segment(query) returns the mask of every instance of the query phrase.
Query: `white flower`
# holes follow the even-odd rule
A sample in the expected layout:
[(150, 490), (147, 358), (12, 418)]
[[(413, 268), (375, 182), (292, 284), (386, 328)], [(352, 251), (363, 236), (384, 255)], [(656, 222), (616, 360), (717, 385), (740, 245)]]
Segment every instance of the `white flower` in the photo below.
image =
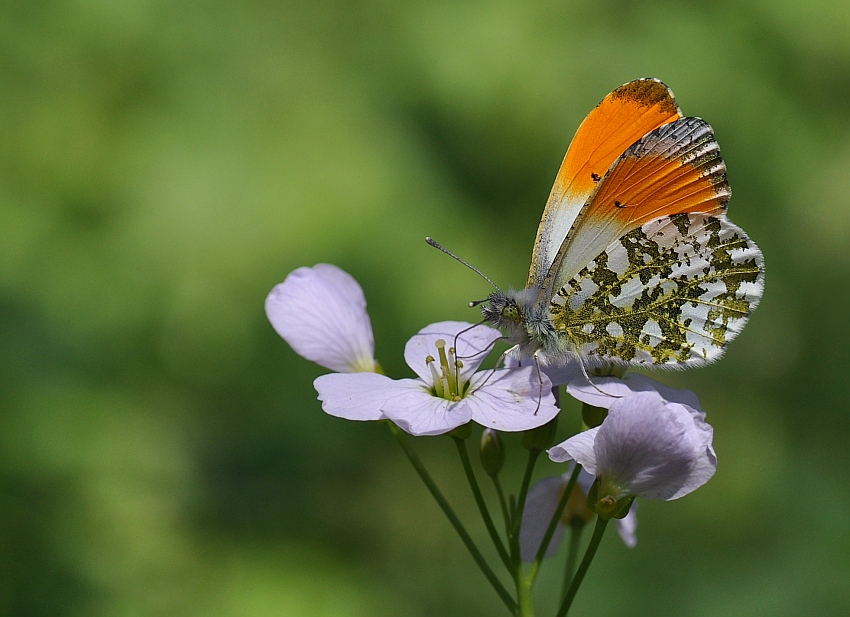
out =
[[(576, 461), (597, 478), (596, 512), (605, 518), (620, 515), (634, 497), (669, 500), (684, 496), (708, 481), (716, 471), (716, 457), (711, 443), (713, 431), (704, 420), (704, 412), (687, 404), (666, 400), (655, 390), (630, 393), (615, 399), (599, 394), (598, 402), (606, 405), (610, 411), (601, 426), (583, 432), (550, 449), (549, 456), (555, 462)], [(670, 396), (680, 398), (681, 391), (671, 391)], [(609, 392), (603, 385), (599, 388)]]
[(656, 392), (666, 401), (685, 405), (695, 410), (702, 412), (698, 398), (693, 392), (683, 389), (674, 389), (651, 378), (637, 373), (628, 373), (622, 378), (614, 376), (599, 377), (591, 375), (592, 385), (579, 373), (573, 373), (572, 378), (567, 381), (567, 392), (572, 396), (582, 402), (597, 407), (608, 409), (615, 400), (639, 392)]
[[(560, 476), (543, 478), (531, 487), (527, 496), (520, 531), (520, 552), (522, 560), (527, 563), (533, 562), (563, 493), (567, 486), (572, 470)], [(587, 522), (593, 518), (594, 514), (587, 506), (587, 495), (594, 481), (594, 477), (582, 469), (553, 534), (544, 556), (546, 558), (552, 557), (557, 551), (565, 530), (576, 519)], [(637, 544), (636, 531), (637, 524), (636, 509), (634, 505), (625, 517), (616, 521), (617, 530), (627, 547), (632, 548)]]
[(430, 325), (411, 338), (405, 349), (405, 359), (419, 379), (393, 380), (377, 372), (372, 331), (362, 290), (354, 279), (336, 266), (320, 264), (312, 268), (299, 268), (272, 290), (266, 301), (266, 312), (276, 331), (302, 356), (336, 372), (316, 379), (314, 383), (325, 411), (331, 415), (353, 420), (391, 420), (413, 435), (433, 435), (445, 433), (472, 420), (485, 426), (504, 431), (519, 431), (537, 427), (551, 420), (558, 412), (548, 378), (533, 367), (475, 372), (500, 334), (492, 328), (460, 322), (443, 322)]
[[(392, 380), (386, 377), (366, 380), (367, 374), (333, 374), (319, 377), (314, 383), (326, 412), (338, 416), (354, 402), (362, 409), (379, 409), (382, 414), (412, 435), (432, 435), (443, 434), (472, 420), (484, 426), (503, 431), (520, 431), (534, 428), (551, 420), (558, 412), (548, 379), (533, 368), (488, 370), (475, 373), (493, 342), (501, 336), (499, 332), (486, 326), (476, 326), (463, 322), (440, 322), (428, 326), (410, 339), (405, 348), (405, 359), (419, 379)], [(364, 392), (364, 384), (372, 389)]]
[(372, 329), (362, 289), (353, 277), (334, 265), (318, 264), (312, 268), (304, 267), (297, 269), (271, 291), (265, 302), (267, 316), (276, 331), (299, 355), (331, 370), (344, 373), (374, 371), (376, 367)]

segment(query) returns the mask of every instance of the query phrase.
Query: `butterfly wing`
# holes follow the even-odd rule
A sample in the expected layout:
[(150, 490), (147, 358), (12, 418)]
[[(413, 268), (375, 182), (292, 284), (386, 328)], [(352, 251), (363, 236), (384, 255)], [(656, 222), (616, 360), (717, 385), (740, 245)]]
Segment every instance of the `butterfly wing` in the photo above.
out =
[(681, 117), (681, 113), (669, 88), (657, 79), (646, 78), (633, 81), (614, 90), (589, 114), (577, 130), (559, 170), (544, 211), (538, 230), (527, 284), (529, 288), (541, 285), (555, 257), (581, 209), (613, 162), (630, 146), (652, 130)]
[(740, 332), (763, 293), (763, 258), (758, 248), (743, 231), (721, 215), (716, 218), (700, 212), (660, 217), (630, 231), (612, 243), (577, 273), (552, 299), (549, 309), (555, 330), (582, 356), (603, 361), (675, 366), (696, 365), (712, 361), (720, 356), (725, 345)]
[(554, 260), (540, 292), (540, 300), (546, 301), (585, 265), (614, 241), (629, 231), (661, 216), (692, 212), (719, 214), (724, 212), (731, 193), (726, 177), (726, 169), (710, 126), (700, 118), (682, 118), (655, 129), (630, 146), (612, 165), (580, 212)]

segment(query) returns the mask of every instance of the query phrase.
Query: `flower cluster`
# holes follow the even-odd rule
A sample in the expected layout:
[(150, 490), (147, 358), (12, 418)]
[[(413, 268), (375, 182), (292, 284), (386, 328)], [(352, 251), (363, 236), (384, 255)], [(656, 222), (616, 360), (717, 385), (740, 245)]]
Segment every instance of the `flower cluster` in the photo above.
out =
[(596, 478), (595, 511), (604, 518), (618, 515), (635, 497), (670, 500), (684, 496), (707, 482), (716, 471), (716, 457), (712, 444), (713, 430), (705, 421), (705, 416), (695, 395), (689, 391), (671, 389), (642, 375), (628, 375), (623, 378), (611, 377), (601, 378), (591, 388), (589, 384), (569, 384), (567, 391), (586, 404), (607, 409), (608, 413), (601, 425), (578, 434), (549, 450), (549, 457), (556, 462), (575, 461)]
[[(363, 291), (352, 276), (333, 265), (323, 264), (297, 269), (271, 291), (266, 301), (266, 313), (275, 330), (302, 356), (336, 372), (316, 379), (314, 383), (326, 413), (351, 420), (391, 420), (412, 435), (441, 435), (471, 421), (502, 431), (524, 431), (547, 423), (559, 413), (551, 392), (553, 382), (533, 366), (476, 371), (501, 333), (489, 327), (461, 322), (440, 322), (425, 327), (406, 343), (404, 358), (417, 377), (394, 380), (382, 374), (374, 355), (374, 340)], [(596, 378), (591, 385), (576, 371), (554, 370), (555, 385), (566, 380), (568, 393), (586, 404), (609, 410), (602, 424), (574, 436), (549, 450), (550, 459), (557, 462), (576, 461), (598, 480), (596, 512), (603, 516), (616, 515), (623, 504), (636, 497), (672, 500), (689, 493), (710, 479), (716, 467), (711, 430), (693, 392), (672, 389), (641, 375)]]
[[(323, 264), (296, 270), (270, 292), (265, 305), (270, 323), (298, 354), (333, 371), (313, 381), (324, 411), (333, 416), (360, 421), (387, 421), (414, 436), (454, 435), (478, 505), (501, 557), (510, 570), (532, 562), (531, 582), (541, 559), (554, 553), (566, 528), (578, 529), (594, 517), (600, 530), (613, 518), (626, 546), (636, 546), (635, 498), (670, 500), (685, 496), (709, 480), (717, 469), (711, 430), (694, 393), (672, 389), (642, 375), (588, 377), (580, 364), (542, 368), (537, 362), (522, 367), (510, 354), (494, 368), (479, 370), (502, 334), (486, 325), (447, 321), (425, 326), (406, 343), (403, 357), (415, 376), (396, 380), (385, 375), (375, 358), (374, 340), (363, 291), (352, 277), (335, 266)], [(586, 429), (547, 449), (551, 461), (582, 466), (578, 472), (543, 479), (528, 488), (535, 457), (552, 444), (559, 409), (554, 393), (559, 385), (584, 405)], [(501, 503), (511, 553), (503, 546), (488, 513), (461, 441), (469, 432), (456, 430), (474, 422), (484, 427), (481, 465), (495, 483)], [(522, 444), (529, 450), (530, 464), (518, 501), (507, 503), (497, 478), (506, 456), (497, 431), (526, 431)], [(482, 563), (476, 548), (467, 546), (512, 612), (518, 607)], [(417, 461), (410, 459), (454, 524), (456, 518)], [(518, 596), (531, 588), (516, 573)], [(591, 558), (601, 536), (596, 531), (587, 552)], [(581, 575), (572, 580), (577, 590)]]

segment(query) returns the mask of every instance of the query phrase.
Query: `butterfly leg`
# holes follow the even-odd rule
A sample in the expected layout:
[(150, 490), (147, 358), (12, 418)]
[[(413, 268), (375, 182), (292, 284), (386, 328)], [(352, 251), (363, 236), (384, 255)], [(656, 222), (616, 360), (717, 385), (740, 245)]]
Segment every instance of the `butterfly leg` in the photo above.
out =
[(576, 357), (583, 376), (587, 383), (600, 393), (602, 395), (614, 398), (623, 398), (619, 395), (614, 395), (606, 392), (599, 388), (591, 379), (587, 371), (586, 367), (584, 363), (581, 355), (577, 353)]

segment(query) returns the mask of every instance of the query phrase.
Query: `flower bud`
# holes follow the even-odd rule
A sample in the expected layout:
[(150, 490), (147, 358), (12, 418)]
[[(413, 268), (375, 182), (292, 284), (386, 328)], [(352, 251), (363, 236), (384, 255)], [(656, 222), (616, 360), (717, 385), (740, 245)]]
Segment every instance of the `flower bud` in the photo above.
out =
[(481, 464), (487, 475), (494, 477), (499, 473), (505, 460), (505, 447), (497, 431), (487, 428), (482, 433), (480, 448), (480, 458)]
[(529, 450), (543, 451), (549, 448), (554, 442), (557, 429), (557, 424), (558, 416), (556, 415), (553, 419), (541, 426), (523, 432), (520, 445)]

